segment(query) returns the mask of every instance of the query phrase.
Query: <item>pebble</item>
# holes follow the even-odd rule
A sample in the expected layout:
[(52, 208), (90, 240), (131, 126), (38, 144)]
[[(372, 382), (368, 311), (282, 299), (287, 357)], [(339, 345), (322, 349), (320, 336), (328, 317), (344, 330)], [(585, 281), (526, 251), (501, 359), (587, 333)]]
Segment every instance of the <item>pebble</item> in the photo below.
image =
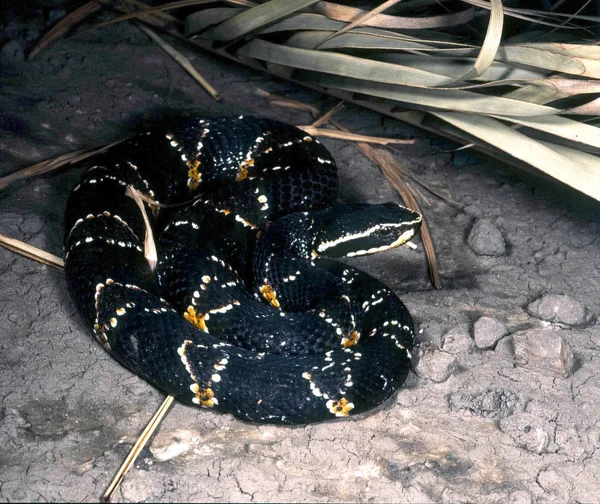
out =
[(453, 355), (449, 353), (428, 345), (421, 345), (418, 355), (418, 361), (414, 368), (416, 373), (420, 376), (434, 382), (439, 383), (446, 381), (458, 368), (458, 361)]
[(480, 219), (475, 223), (468, 236), (467, 241), (468, 246), (478, 255), (483, 256), (501, 256), (506, 254), (506, 246), (504, 238), (501, 232), (490, 220)]
[(507, 328), (503, 323), (494, 318), (483, 316), (476, 321), (473, 327), (473, 332), (475, 344), (479, 349), (488, 349), (493, 348), (500, 339), (507, 334)]
[(510, 416), (523, 402), (518, 394), (510, 390), (499, 388), (491, 388), (483, 391), (470, 393), (460, 392), (456, 392), (451, 394), (447, 397), (449, 409), (453, 411), (462, 411), (467, 413), (485, 418), (500, 419)]
[(537, 328), (517, 332), (512, 335), (514, 365), (522, 367), (547, 375), (564, 379), (570, 375), (574, 367), (574, 356), (570, 346), (559, 331)]
[(527, 310), (531, 315), (542, 320), (553, 322), (558, 322), (570, 325), (579, 325), (586, 321), (586, 311), (584, 306), (578, 301), (571, 296), (565, 295), (547, 294), (529, 304)]
[(442, 348), (445, 351), (455, 355), (460, 354), (465, 354), (471, 349), (473, 342), (469, 332), (469, 328), (467, 324), (462, 324), (454, 327), (444, 334)]

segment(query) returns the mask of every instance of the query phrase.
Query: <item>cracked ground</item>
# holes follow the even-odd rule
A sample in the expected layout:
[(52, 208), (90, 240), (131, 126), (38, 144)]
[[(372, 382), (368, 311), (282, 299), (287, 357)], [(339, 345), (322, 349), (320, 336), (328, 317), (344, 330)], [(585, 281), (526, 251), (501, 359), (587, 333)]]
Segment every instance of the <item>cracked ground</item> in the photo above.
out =
[[(349, 105), (337, 117), (351, 132), (416, 139), (415, 145), (403, 147), (397, 156), (418, 179), (459, 204), (454, 206), (422, 189), (423, 207), (437, 251), (443, 289), (432, 289), (420, 240), (417, 250), (402, 249), (352, 262), (388, 283), (408, 305), (417, 326), (421, 357), (403, 389), (377, 411), (350, 420), (300, 427), (256, 425), (210, 411), (175, 405), (116, 493), (114, 501), (283, 502), (599, 502), (600, 382), (598, 373), (600, 336), (600, 247), (597, 203), (552, 182), (502, 166), (467, 151), (452, 153), (453, 143)], [(114, 362), (91, 337), (70, 300), (62, 273), (0, 248), (0, 501), (97, 501), (145, 425), (163, 400), (162, 394)], [(327, 111), (335, 101), (217, 59), (174, 42), (223, 96), (222, 104), (212, 101), (185, 73), (134, 27), (122, 24), (55, 42), (30, 62), (14, 51), (2, 50), (0, 176), (59, 154), (115, 141), (168, 116), (192, 110), (224, 114), (259, 114), (298, 124), (311, 123), (309, 114), (273, 106), (255, 93), (258, 88), (314, 104)], [(69, 168), (15, 183), (0, 192), (0, 232), (58, 255), (62, 253), (62, 223), (66, 200), (81, 170)], [(380, 173), (350, 143), (323, 139), (339, 165), (342, 199), (374, 203), (399, 199)], [(554, 315), (546, 315), (532, 304), (556, 294)], [(490, 341), (490, 332), (476, 332), (483, 316), (501, 329)], [(543, 357), (548, 340), (549, 330), (563, 353)], [(581, 316), (567, 318), (577, 306)]]

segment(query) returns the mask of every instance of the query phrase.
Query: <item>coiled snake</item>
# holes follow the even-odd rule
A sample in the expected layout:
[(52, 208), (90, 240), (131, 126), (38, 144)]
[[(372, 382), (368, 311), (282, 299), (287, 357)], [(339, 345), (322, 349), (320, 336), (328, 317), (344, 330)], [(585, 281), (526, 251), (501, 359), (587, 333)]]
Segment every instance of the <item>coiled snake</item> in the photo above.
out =
[[(316, 139), (289, 125), (263, 118), (187, 118), (174, 125), (133, 137), (95, 158), (70, 195), (66, 213), (65, 268), (71, 298), (101, 344), (122, 364), (152, 384), (184, 402), (229, 412), (248, 420), (275, 423), (306, 423), (351, 415), (378, 406), (399, 388), (409, 371), (413, 334), (412, 317), (394, 293), (376, 279), (330, 257), (349, 257), (383, 251), (410, 240), (419, 229), (421, 216), (396, 204), (370, 205), (337, 205), (337, 171), (331, 155)], [(146, 229), (143, 216), (134, 200), (124, 194), (131, 185), (150, 200), (150, 225), (160, 233), (158, 269), (153, 273), (141, 249)], [(177, 204), (194, 200), (176, 211), (159, 209), (160, 204)]]

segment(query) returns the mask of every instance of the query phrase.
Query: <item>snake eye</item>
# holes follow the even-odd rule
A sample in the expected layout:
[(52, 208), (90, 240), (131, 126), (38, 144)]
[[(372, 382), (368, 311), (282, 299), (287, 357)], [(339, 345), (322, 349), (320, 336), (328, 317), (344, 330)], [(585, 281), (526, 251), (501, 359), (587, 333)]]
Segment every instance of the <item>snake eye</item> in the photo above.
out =
[(379, 231), (380, 235), (385, 236), (387, 236), (391, 234), (392, 232), (392, 228), (388, 227), (382, 227)]

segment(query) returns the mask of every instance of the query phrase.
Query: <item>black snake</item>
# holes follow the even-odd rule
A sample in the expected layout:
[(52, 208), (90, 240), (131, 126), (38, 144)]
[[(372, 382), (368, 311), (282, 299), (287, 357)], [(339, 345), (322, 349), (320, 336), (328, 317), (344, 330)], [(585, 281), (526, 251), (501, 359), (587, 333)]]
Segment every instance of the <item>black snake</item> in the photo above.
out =
[[(349, 257), (387, 250), (411, 239), (420, 227), (421, 215), (392, 203), (380, 205), (337, 205), (337, 171), (331, 155), (316, 139), (296, 128), (273, 120), (243, 117), (184, 119), (177, 124), (132, 137), (92, 161), (69, 197), (66, 214), (65, 269), (71, 298), (103, 347), (133, 372), (183, 402), (226, 411), (248, 420), (276, 423), (306, 423), (351, 415), (377, 406), (401, 386), (409, 370), (413, 336), (412, 317), (396, 295), (376, 279), (330, 257)], [(144, 255), (145, 218), (134, 200), (125, 195), (128, 185), (147, 196), (150, 226), (160, 233), (158, 268), (153, 272)], [(166, 207), (192, 201), (175, 209)]]

